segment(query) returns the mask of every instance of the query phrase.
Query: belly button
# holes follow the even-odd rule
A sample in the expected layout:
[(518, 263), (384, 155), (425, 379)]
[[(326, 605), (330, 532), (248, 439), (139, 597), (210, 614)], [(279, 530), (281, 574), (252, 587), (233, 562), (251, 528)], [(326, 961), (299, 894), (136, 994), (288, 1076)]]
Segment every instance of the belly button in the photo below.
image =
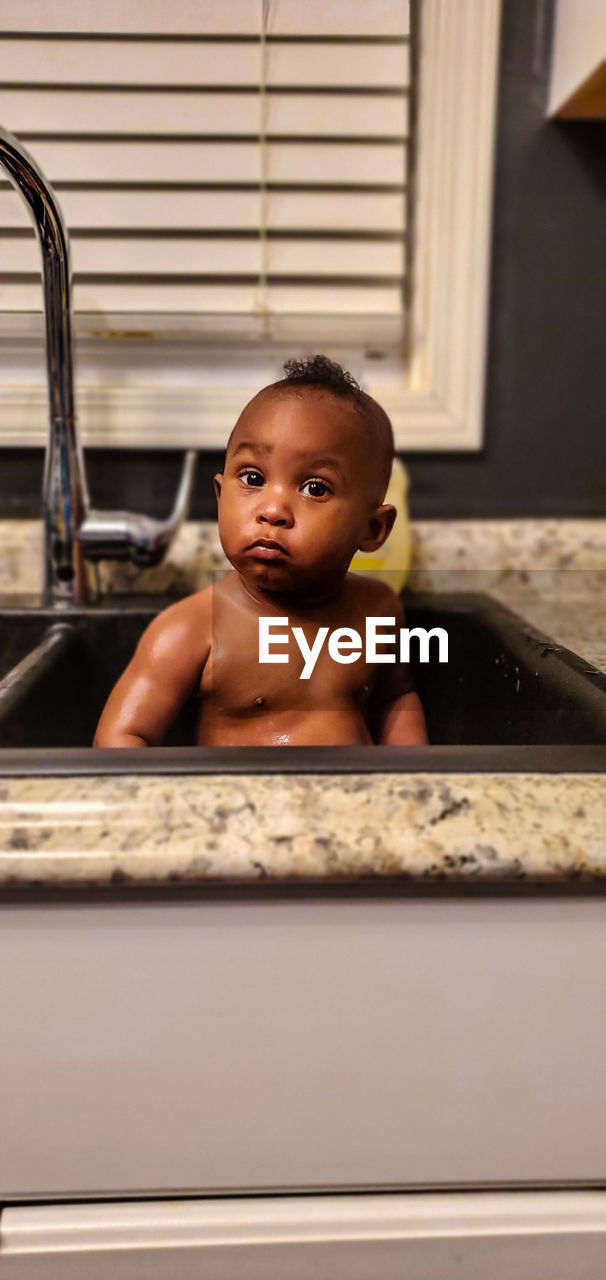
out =
[(264, 705), (266, 700), (265, 701), (265, 697), (260, 695), (260, 696), (256, 697), (255, 700), (255, 705), (260, 706)]

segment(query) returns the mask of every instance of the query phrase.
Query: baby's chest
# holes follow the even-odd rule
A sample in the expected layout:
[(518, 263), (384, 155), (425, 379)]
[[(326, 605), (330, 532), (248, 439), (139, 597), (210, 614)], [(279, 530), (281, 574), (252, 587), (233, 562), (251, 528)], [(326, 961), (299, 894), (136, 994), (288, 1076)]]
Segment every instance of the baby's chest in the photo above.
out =
[(213, 644), (201, 681), (201, 694), (217, 702), (227, 711), (245, 710), (261, 703), (269, 708), (324, 708), (352, 701), (363, 702), (373, 681), (373, 667), (365, 661), (363, 654), (343, 663), (330, 654), (327, 644), (320, 644), (313, 634), (299, 643), (291, 631), (287, 642), (261, 649), (255, 636), (255, 646), (246, 645), (243, 651), (234, 645), (229, 646), (219, 640)]

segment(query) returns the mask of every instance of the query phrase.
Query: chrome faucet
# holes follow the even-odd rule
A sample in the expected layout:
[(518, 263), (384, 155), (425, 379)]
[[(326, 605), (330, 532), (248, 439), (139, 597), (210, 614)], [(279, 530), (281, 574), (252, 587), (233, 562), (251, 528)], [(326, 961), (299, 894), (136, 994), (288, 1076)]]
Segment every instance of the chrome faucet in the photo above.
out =
[(130, 558), (141, 567), (159, 563), (189, 507), (196, 463), (196, 451), (187, 451), (173, 512), (166, 521), (125, 512), (90, 509), (84, 460), (78, 440), (74, 404), (72, 347), (70, 250), (67, 230), (54, 192), (23, 145), (12, 134), (0, 129), (0, 163), (32, 212), (42, 252), (43, 285), (50, 420), (50, 430), (45, 459), (43, 487), (44, 562), (44, 601), (58, 607), (84, 603), (95, 593), (86, 561)]

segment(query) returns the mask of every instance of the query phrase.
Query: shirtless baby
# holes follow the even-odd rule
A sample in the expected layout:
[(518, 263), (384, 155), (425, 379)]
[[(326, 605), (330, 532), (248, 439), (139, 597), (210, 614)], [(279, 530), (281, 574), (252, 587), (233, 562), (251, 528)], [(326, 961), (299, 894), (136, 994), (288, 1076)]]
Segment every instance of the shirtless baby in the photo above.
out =
[[(375, 552), (388, 538), (397, 512), (383, 503), (394, 455), (393, 433), (386, 413), (339, 366), (319, 355), (304, 362), (288, 362), (284, 379), (263, 389), (244, 409), (228, 441), (223, 474), (215, 476), (220, 540), (233, 569), (211, 586), (161, 612), (147, 628), (130, 663), (109, 696), (93, 742), (96, 747), (159, 746), (179, 710), (192, 694), (200, 698), (195, 743), (206, 746), (285, 745), (419, 744), (428, 742), (423, 711), (406, 662), (371, 662), (365, 649), (352, 660), (335, 661), (324, 643), (309, 676), (301, 680), (306, 658), (292, 628), (310, 649), (321, 628), (350, 628), (364, 637), (367, 617), (394, 618), (396, 635), (405, 622), (398, 595), (380, 581), (347, 571), (356, 550)], [(279, 662), (259, 662), (259, 619), (270, 619), (261, 628), (288, 638), (270, 650), (283, 656)]]

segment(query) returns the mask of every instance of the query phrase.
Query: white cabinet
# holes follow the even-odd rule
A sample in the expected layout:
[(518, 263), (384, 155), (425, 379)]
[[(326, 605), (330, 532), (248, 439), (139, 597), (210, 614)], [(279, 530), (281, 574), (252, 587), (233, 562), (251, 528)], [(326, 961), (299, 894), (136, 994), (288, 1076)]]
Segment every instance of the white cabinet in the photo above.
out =
[(277, 894), (263, 898), (255, 888), (236, 899), (210, 891), (195, 898), (3, 905), (0, 909), (0, 1204), (12, 1201), (279, 1193), (345, 1192), (602, 1184), (606, 1181), (606, 901), (600, 898), (430, 898)]

